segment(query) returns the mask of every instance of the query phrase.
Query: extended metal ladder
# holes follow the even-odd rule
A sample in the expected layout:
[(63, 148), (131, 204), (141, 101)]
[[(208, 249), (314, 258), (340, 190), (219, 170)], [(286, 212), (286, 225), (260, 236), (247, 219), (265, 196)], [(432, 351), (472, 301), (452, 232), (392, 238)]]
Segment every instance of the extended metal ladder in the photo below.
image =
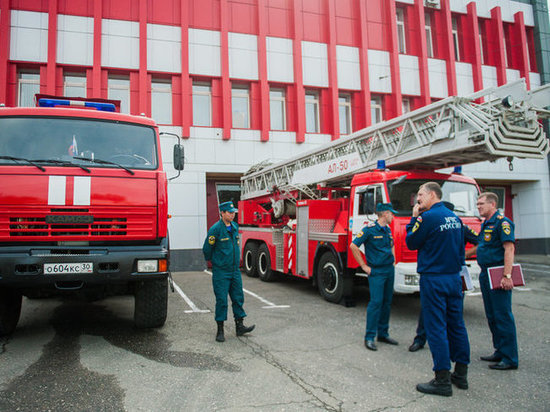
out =
[(500, 87), (486, 89), (466, 97), (450, 97), (401, 116), (366, 128), (285, 161), (259, 168), (253, 168), (241, 178), (242, 186), (241, 199), (246, 200), (271, 193), (275, 189), (287, 191), (297, 187), (314, 186), (318, 184), (333, 185), (349, 184), (354, 174), (374, 169), (378, 160), (385, 160), (387, 166), (400, 169), (435, 169), (507, 157), (542, 159), (549, 153), (549, 145), (538, 119), (550, 118), (550, 112), (544, 108), (550, 101), (550, 84), (528, 92), (523, 79)]

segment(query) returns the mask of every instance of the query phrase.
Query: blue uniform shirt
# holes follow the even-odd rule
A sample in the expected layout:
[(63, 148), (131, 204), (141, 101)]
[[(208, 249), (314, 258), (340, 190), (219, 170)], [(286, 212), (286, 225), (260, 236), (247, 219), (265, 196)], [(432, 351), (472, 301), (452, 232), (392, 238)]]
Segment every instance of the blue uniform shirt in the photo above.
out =
[(515, 242), (514, 229), (514, 223), (507, 218), (503, 216), (497, 211), (491, 218), (485, 220), (481, 227), (478, 239), (478, 247), (476, 252), (479, 265), (483, 267), (500, 266), (504, 265), (504, 252), (503, 243), (508, 241)]
[(381, 227), (377, 221), (373, 224), (365, 227), (357, 234), (352, 243), (359, 247), (363, 244), (365, 244), (365, 255), (367, 263), (370, 267), (374, 268), (392, 265), (394, 262), (394, 256), (392, 251), (393, 243), (393, 239), (390, 228), (387, 226)]
[(237, 223), (231, 222), (230, 231), (222, 220), (218, 220), (209, 230), (202, 249), (205, 260), (212, 262), (213, 270), (228, 273), (238, 271), (240, 262), (239, 231)]
[(407, 232), (406, 241), (407, 247), (411, 250), (418, 250), (417, 272), (421, 274), (452, 274), (460, 272), (464, 259), (464, 234), (462, 221), (440, 201), (417, 217), (412, 217), (406, 228)]

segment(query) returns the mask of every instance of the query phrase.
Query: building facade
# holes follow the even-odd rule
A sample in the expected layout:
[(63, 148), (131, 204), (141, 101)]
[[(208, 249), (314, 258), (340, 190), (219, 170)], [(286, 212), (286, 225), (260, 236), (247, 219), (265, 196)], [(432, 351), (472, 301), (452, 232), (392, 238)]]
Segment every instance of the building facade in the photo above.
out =
[[(530, 88), (550, 82), (550, 33), (546, 0), (144, 0), (0, 0), (0, 102), (8, 106), (34, 105), (33, 96), (38, 93), (120, 99), (122, 112), (152, 116), (163, 130), (183, 136), (186, 153), (186, 170), (169, 184), (170, 233), (174, 270), (202, 269), (205, 265), (200, 250), (208, 226), (218, 219), (217, 203), (239, 199), (239, 178), (251, 165), (264, 161), (278, 161), (344, 135), (452, 95), (463, 95), (523, 78)], [(550, 189), (548, 161), (514, 160), (512, 172), (506, 161), (465, 166), (464, 173), (476, 178), (482, 187), (501, 193), (504, 213), (515, 220), (519, 252), (550, 254)], [(175, 175), (169, 154), (175, 138), (161, 137), (167, 174)]]

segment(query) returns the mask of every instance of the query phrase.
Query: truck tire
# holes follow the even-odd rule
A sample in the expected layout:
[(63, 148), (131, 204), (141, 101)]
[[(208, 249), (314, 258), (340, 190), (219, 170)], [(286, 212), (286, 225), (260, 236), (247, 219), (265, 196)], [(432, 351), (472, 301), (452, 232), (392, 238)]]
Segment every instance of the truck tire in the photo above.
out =
[(135, 292), (135, 299), (134, 322), (136, 327), (141, 328), (154, 328), (164, 326), (167, 316), (168, 289), (167, 278), (159, 280), (151, 280), (138, 282)]
[(16, 328), (21, 312), (22, 294), (15, 290), (2, 288), (0, 291), (0, 336), (3, 336), (12, 334)]
[(257, 243), (253, 242), (248, 242), (245, 247), (243, 253), (243, 268), (246, 275), (250, 277), (258, 277), (257, 264), (258, 256), (258, 247)]
[(339, 303), (344, 295), (344, 278), (342, 270), (336, 256), (330, 252), (325, 252), (321, 257), (318, 263), (316, 275), (318, 288), (321, 295), (326, 300), (333, 303)]
[(276, 273), (271, 269), (271, 260), (269, 250), (266, 244), (262, 243), (258, 248), (257, 259), (257, 270), (259, 278), (263, 281), (268, 282), (274, 281), (276, 277)]

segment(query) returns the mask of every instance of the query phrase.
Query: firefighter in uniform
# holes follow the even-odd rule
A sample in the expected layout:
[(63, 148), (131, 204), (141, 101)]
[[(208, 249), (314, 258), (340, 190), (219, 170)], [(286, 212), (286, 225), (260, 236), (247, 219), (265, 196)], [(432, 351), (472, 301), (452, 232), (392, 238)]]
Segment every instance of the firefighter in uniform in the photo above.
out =
[[(366, 349), (376, 351), (377, 347), (373, 340), (378, 336), (378, 341), (394, 345), (399, 343), (388, 335), (391, 302), (393, 296), (394, 278), (394, 266), (393, 239), (389, 225), (393, 219), (395, 211), (390, 203), (377, 203), (376, 210), (378, 217), (377, 221), (363, 228), (350, 245), (350, 249), (356, 261), (367, 275), (369, 281), (370, 299), (367, 309), (367, 315), (365, 341)], [(367, 264), (363, 259), (361, 252), (359, 248), (364, 243)]]
[[(497, 208), (498, 196), (490, 192), (485, 192), (478, 197), (477, 206), (481, 216), (485, 218), (480, 230), (478, 248), (470, 253), (476, 252), (478, 262), (482, 270), (479, 278), (483, 299), (485, 311), (492, 337), (494, 353), (488, 356), (481, 356), (482, 361), (497, 362), (488, 366), (492, 369), (501, 370), (518, 369), (518, 351), (516, 330), (514, 317), (512, 311), (512, 295), (513, 283), (511, 277), (515, 249), (514, 224), (507, 218), (501, 215)], [(488, 277), (488, 268), (495, 266), (504, 266), (503, 275), (499, 287), (491, 290)]]
[[(426, 342), (426, 334), (423, 320), (421, 311), (420, 312), (416, 331), (416, 335), (412, 343), (408, 349), (411, 352), (415, 352), (423, 348)], [(477, 246), (478, 242), (478, 233), (473, 229), (467, 225), (463, 224), (464, 239), (465, 243), (467, 242)], [(449, 210), (454, 211), (454, 206), (451, 202), (443, 201), (442, 202)], [(465, 260), (462, 264), (465, 265)]]
[(233, 222), (237, 210), (231, 201), (219, 204), (221, 219), (209, 229), (202, 249), (205, 259), (212, 262), (212, 278), (213, 288), (216, 299), (215, 318), (218, 327), (216, 341), (225, 342), (224, 331), (224, 322), (227, 318), (228, 304), (227, 295), (231, 297), (233, 314), (235, 319), (237, 337), (254, 330), (255, 325), (248, 327), (244, 326), (243, 318), (247, 316), (243, 308), (244, 298), (241, 275), (239, 267), (240, 261), (239, 231), (237, 223)]
[[(463, 318), (463, 294), (460, 273), (464, 257), (464, 238), (461, 220), (441, 202), (442, 193), (439, 184), (431, 181), (420, 186), (417, 196), (417, 203), (414, 207), (411, 220), (407, 226), (406, 244), (409, 249), (418, 250), (417, 271), (420, 275), (420, 292), (422, 312), (428, 341), (434, 364), (435, 378), (427, 383), (418, 384), (416, 388), (420, 392), (445, 396), (452, 396), (452, 383), (462, 389), (467, 389), (467, 366), (470, 360), (470, 350), (468, 337)], [(451, 361), (456, 362), (455, 371), (450, 375)]]

